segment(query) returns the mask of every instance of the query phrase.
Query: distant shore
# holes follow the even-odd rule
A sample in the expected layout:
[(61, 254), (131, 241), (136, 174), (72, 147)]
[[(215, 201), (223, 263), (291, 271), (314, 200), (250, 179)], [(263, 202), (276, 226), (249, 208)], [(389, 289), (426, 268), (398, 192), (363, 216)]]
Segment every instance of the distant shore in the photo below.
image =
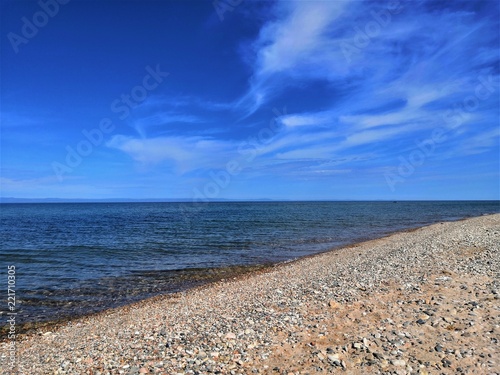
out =
[[(4, 361), (0, 362), (2, 373), (39, 374), (55, 373), (102, 374), (206, 374), (211, 373), (232, 374), (318, 374), (342, 372), (353, 374), (392, 372), (400, 374), (421, 373), (494, 373), (500, 371), (500, 313), (498, 309), (500, 282), (500, 213), (453, 222), (444, 222), (323, 253), (169, 296), (160, 296), (131, 305), (76, 319), (58, 326), (42, 328), (19, 337), (15, 343), (15, 368)], [(1, 344), (1, 354), (7, 353), (11, 343), (7, 340)]]

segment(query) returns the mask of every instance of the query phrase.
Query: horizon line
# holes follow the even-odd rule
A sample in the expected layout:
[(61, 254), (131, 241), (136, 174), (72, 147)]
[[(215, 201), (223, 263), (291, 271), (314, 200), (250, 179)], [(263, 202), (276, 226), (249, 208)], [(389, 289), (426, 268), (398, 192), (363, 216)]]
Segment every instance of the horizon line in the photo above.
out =
[(229, 198), (207, 199), (202, 201), (189, 198), (28, 198), (6, 197), (0, 197), (0, 204), (21, 203), (208, 203), (245, 202), (421, 202), (425, 201), (430, 202), (438, 202), (469, 201), (500, 202), (500, 199), (424, 199), (359, 199), (348, 198), (324, 199), (310, 199), (258, 198)]

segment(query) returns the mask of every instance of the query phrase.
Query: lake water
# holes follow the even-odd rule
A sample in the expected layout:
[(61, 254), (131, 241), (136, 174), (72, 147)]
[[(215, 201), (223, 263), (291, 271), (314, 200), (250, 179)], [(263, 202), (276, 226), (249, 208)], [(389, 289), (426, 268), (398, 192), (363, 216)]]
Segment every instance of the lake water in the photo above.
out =
[[(121, 305), (159, 294), (178, 291), (221, 277), (229, 277), (253, 266), (285, 261), (330, 249), (334, 247), (381, 236), (394, 231), (442, 221), (456, 220), (466, 217), (500, 212), (499, 202), (478, 201), (474, 202), (432, 202), (238, 202), (210, 203), (199, 207), (189, 203), (63, 203), (41, 204), (0, 204), (0, 279), (7, 283), (7, 265), (16, 265), (16, 294), (18, 301), (18, 322), (43, 321), (83, 314)], [(4, 316), (7, 311), (7, 298), (3, 296), (0, 311)]]

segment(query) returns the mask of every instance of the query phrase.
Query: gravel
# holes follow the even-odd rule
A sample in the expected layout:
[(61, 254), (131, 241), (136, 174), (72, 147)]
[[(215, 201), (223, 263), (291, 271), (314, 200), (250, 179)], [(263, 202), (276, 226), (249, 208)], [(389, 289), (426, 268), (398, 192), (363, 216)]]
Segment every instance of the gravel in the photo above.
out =
[[(10, 368), (8, 362), (2, 359), (0, 370), (3, 374), (259, 374), (319, 374), (336, 373), (359, 374), (500, 374), (500, 256), (500, 213), (460, 221), (442, 223), (335, 250), (177, 294), (157, 297), (124, 307), (73, 320), (63, 325), (41, 328), (18, 337), (16, 369)], [(0, 343), (1, 354), (6, 353), (9, 340)]]

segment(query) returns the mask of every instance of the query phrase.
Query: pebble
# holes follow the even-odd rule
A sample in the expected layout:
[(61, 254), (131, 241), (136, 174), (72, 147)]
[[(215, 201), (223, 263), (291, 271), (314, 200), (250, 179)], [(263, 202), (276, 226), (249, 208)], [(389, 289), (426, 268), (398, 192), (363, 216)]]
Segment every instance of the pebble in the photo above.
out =
[[(500, 286), (500, 214), (434, 225), (413, 231), (397, 233), (388, 237), (272, 267), (267, 270), (169, 296), (160, 297), (75, 320), (69, 325), (55, 326), (19, 336), (16, 342), (19, 373), (34, 374), (87, 374), (92, 369), (94, 375), (129, 374), (266, 374), (295, 375), (337, 373), (439, 374), (498, 373), (499, 320), (496, 300)], [(2, 341), (0, 351), (6, 352), (8, 342)], [(4, 362), (0, 362), (0, 373), (4, 373)]]
[(406, 365), (406, 361), (402, 360), (392, 360), (391, 363), (395, 366), (402, 367)]

